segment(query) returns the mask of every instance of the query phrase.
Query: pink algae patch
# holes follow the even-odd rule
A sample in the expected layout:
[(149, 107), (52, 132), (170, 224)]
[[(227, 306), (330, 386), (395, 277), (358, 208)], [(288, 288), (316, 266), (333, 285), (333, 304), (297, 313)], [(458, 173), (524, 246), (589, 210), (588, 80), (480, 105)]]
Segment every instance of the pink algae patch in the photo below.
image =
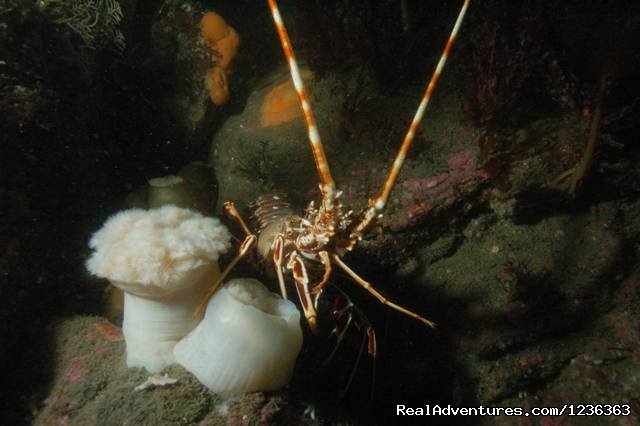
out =
[(72, 360), (71, 365), (67, 374), (67, 378), (69, 383), (73, 383), (77, 381), (82, 375), (86, 365), (87, 361), (87, 356), (80, 356), (82, 357), (77, 357)]

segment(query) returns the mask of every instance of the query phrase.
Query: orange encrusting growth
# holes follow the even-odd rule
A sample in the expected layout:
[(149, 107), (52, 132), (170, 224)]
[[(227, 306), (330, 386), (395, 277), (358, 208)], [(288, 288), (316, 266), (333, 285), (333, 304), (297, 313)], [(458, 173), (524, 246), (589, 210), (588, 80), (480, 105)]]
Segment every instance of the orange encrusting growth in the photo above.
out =
[(228, 25), (222, 17), (214, 12), (208, 12), (203, 15), (200, 22), (201, 30), (201, 34), (203, 38), (216, 53), (218, 59), (216, 65), (224, 69), (228, 69), (237, 52), (240, 41), (239, 37), (235, 29)]
[(205, 81), (212, 102), (217, 105), (224, 105), (228, 100), (229, 94), (228, 79), (231, 69), (232, 62), (236, 55), (240, 42), (239, 34), (230, 26), (226, 22), (222, 17), (214, 12), (207, 12), (202, 17), (200, 23), (201, 35), (212, 50), (217, 59), (216, 65), (208, 70), (206, 74)]
[(223, 105), (228, 101), (229, 95), (228, 79), (225, 71), (221, 68), (216, 66), (207, 70), (205, 81), (206, 86), (208, 90), (211, 101), (216, 105)]
[[(274, 127), (289, 123), (302, 116), (302, 111), (299, 105), (297, 93), (294, 86), (291, 81), (287, 81), (272, 88), (266, 95), (261, 106), (260, 115), (260, 127)], [(302, 80), (311, 80), (314, 76), (311, 71), (306, 69), (301, 71)]]

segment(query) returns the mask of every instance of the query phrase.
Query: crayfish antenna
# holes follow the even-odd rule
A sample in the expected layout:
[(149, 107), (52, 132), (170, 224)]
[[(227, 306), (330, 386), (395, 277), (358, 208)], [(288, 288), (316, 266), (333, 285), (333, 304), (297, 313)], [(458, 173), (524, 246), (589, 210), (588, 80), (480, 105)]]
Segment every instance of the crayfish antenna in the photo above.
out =
[(373, 222), (385, 208), (391, 192), (395, 185), (396, 181), (405, 161), (407, 153), (414, 139), (414, 137), (423, 118), (426, 109), (446, 62), (458, 33), (470, 2), (470, 0), (465, 0), (447, 42), (425, 91), (423, 95), (420, 103), (393, 163), (391, 168), (378, 196), (370, 200), (368, 209), (365, 212), (360, 222), (354, 229), (350, 236), (352, 245), (355, 245), (358, 239), (362, 238)]
[(336, 196), (336, 187), (330, 171), (328, 163), (309, 101), (309, 97), (304, 85), (291, 43), (276, 2), (275, 0), (269, 0), (269, 4), (272, 15), (290, 71), (294, 86), (300, 102), (308, 133), (308, 135), (317, 171), (321, 184), (321, 189), (323, 197), (323, 205), (328, 210), (332, 210), (334, 201)]

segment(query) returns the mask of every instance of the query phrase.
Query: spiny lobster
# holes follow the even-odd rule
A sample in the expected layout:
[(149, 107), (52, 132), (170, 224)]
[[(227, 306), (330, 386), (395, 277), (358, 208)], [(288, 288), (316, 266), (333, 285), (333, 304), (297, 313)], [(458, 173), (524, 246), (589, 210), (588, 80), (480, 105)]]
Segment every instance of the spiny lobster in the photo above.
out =
[[(268, 0), (272, 15), (289, 67), (294, 86), (300, 102), (319, 179), (322, 199), (318, 207), (311, 201), (302, 217), (291, 210), (282, 193), (273, 193), (262, 197), (256, 202), (257, 216), (262, 218), (259, 234), (252, 232), (232, 202), (224, 203), (225, 211), (239, 224), (246, 236), (240, 246), (237, 255), (225, 269), (198, 309), (201, 311), (225, 277), (241, 259), (245, 258), (252, 248), (257, 247), (261, 255), (266, 258), (270, 255), (273, 262), (282, 297), (287, 298), (284, 274), (287, 269), (291, 271), (304, 314), (311, 330), (316, 333), (318, 320), (318, 301), (329, 279), (334, 265), (341, 269), (357, 283), (386, 305), (431, 327), (436, 327), (433, 322), (387, 299), (343, 261), (342, 257), (354, 248), (372, 226), (381, 218), (424, 113), (457, 35), (470, 1), (465, 0), (445, 47), (386, 179), (378, 196), (369, 200), (368, 207), (355, 217), (351, 211), (343, 212), (342, 191), (337, 189), (331, 174), (307, 94), (289, 37), (275, 0)], [(369, 355), (376, 357), (375, 333), (372, 327), (366, 325)], [(313, 264), (323, 271), (318, 282), (311, 284), (309, 271)], [(334, 308), (334, 314), (345, 312), (352, 307), (349, 302), (340, 309)], [(349, 311), (348, 324), (351, 319)]]

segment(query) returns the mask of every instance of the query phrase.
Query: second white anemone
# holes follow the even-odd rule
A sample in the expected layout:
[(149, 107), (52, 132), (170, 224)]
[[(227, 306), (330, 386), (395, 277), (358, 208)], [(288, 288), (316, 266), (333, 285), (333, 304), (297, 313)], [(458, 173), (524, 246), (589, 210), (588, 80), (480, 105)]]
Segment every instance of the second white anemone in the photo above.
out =
[(275, 390), (287, 384), (292, 374), (296, 359), (302, 346), (302, 334), (299, 311), (292, 302), (282, 299), (255, 279), (242, 278), (232, 280), (218, 290), (207, 307), (204, 318), (196, 328), (176, 345), (174, 352), (176, 361), (197, 377), (199, 381), (213, 391), (224, 396), (237, 396), (248, 392)]

